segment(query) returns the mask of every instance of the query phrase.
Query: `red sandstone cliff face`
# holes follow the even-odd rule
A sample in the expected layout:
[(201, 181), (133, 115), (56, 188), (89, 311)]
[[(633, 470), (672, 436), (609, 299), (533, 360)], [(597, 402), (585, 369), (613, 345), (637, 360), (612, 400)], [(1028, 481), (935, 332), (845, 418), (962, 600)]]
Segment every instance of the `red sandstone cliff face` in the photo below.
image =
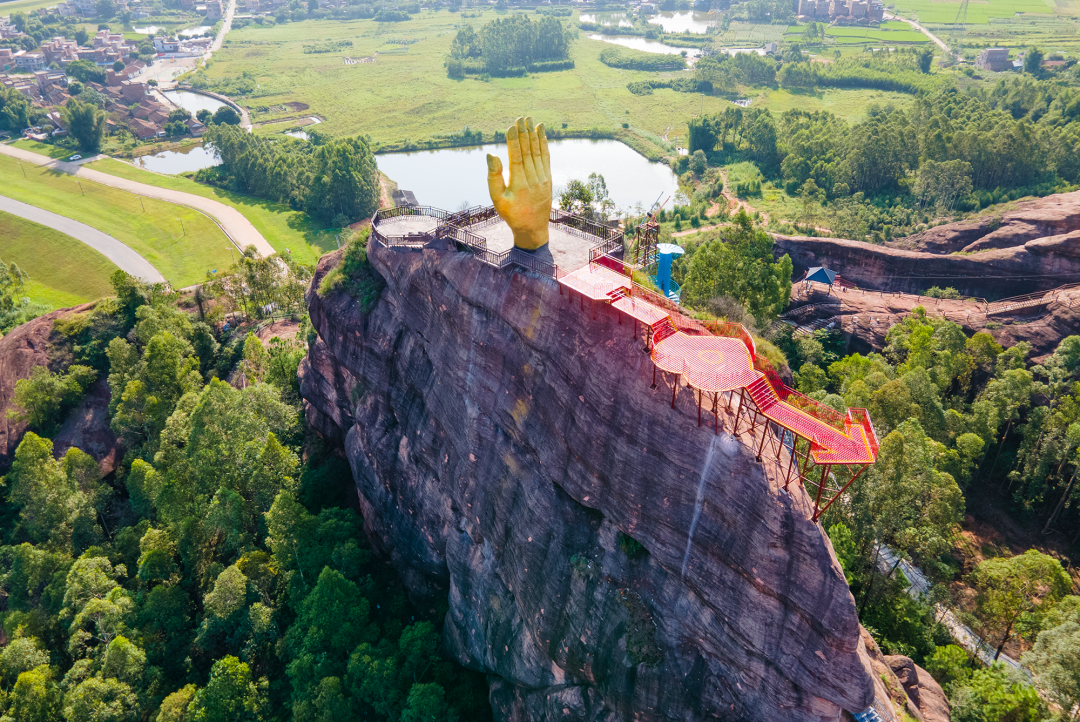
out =
[[(398, 253), (372, 246), (368, 256), (388, 283), (376, 308), (364, 317), (347, 294), (309, 295), (311, 319), (321, 338), (300, 367), (308, 418), (325, 435), (342, 440), (352, 468), (370, 539), (390, 558), (415, 596), (449, 596), (443, 647), (464, 664), (492, 675), (491, 703), (499, 720), (758, 720), (791, 722), (837, 720), (843, 710), (863, 711), (875, 696), (875, 676), (862, 643), (853, 601), (824, 532), (809, 520), (811, 504), (800, 488), (786, 496), (737, 438), (697, 426), (695, 402), (685, 389), (670, 409), (670, 385), (651, 392), (652, 366), (641, 345), (606, 307), (595, 318), (561, 295), (552, 279), (484, 266), (467, 254), (439, 251)], [(643, 558), (630, 558), (622, 547), (624, 533), (649, 550)], [(323, 257), (312, 290), (340, 256)]]
[(1080, 281), (1080, 190), (1023, 203), (1000, 217), (988, 217), (935, 227), (919, 234), (880, 245), (840, 239), (776, 235), (775, 255), (790, 254), (796, 269), (796, 276), (807, 267), (822, 265), (837, 271), (846, 279), (868, 289), (917, 293), (932, 286), (953, 287), (965, 295), (993, 299), (1051, 289), (1064, 284)]
[[(54, 320), (90, 310), (95, 305), (91, 303), (51, 312), (17, 327), (0, 339), (0, 474), (8, 468), (18, 445), (27, 429), (26, 422), (11, 418), (8, 414), (12, 407), (15, 386), (18, 380), (28, 378), (35, 366), (44, 366), (55, 372), (66, 367), (71, 353), (61, 344), (56, 344), (53, 328)], [(103, 474), (112, 473), (121, 455), (116, 437), (109, 427), (107, 415), (110, 394), (108, 384), (102, 378), (90, 391), (77, 409), (73, 411), (55, 437), (54, 452), (58, 457), (74, 445), (94, 457), (101, 466)]]

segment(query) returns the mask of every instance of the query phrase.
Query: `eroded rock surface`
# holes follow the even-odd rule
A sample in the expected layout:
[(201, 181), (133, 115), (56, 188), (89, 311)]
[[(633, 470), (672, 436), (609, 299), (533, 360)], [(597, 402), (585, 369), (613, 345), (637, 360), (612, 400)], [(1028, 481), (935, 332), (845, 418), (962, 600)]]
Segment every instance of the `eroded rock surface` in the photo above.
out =
[(896, 292), (918, 293), (934, 286), (955, 288), (964, 295), (994, 299), (1046, 290), (1080, 280), (1080, 191), (1020, 203), (1000, 216), (989, 216), (935, 227), (918, 234), (879, 245), (842, 239), (776, 235), (776, 255), (790, 254), (796, 269), (796, 279), (805, 268), (822, 265), (837, 271), (846, 279), (864, 288)]
[(26, 422), (10, 417), (8, 413), (14, 398), (15, 386), (18, 380), (28, 378), (34, 366), (44, 366), (55, 372), (57, 365), (56, 350), (53, 346), (53, 323), (56, 319), (89, 310), (94, 304), (87, 304), (51, 312), (19, 326), (0, 339), (0, 471), (6, 470), (10, 464), (15, 451), (27, 428)]
[(895, 655), (884, 657), (884, 662), (891, 670), (906, 693), (912, 705), (919, 714), (915, 717), (923, 722), (950, 722), (950, 708), (946, 697), (941, 687), (926, 670), (918, 666), (908, 657)]
[[(653, 367), (628, 322), (620, 325), (610, 308), (571, 305), (553, 281), (517, 270), (494, 270), (465, 254), (441, 251), (398, 253), (372, 245), (368, 257), (388, 283), (376, 308), (366, 317), (344, 291), (322, 298), (309, 290), (310, 315), (320, 338), (301, 366), (308, 418), (320, 432), (345, 444), (372, 545), (391, 559), (415, 597), (449, 597), (443, 644), (462, 663), (492, 675), (491, 703), (499, 720), (836, 720), (842, 710), (862, 711), (875, 696), (875, 680), (860, 636), (854, 603), (824, 532), (809, 520), (811, 503), (800, 487), (786, 495), (742, 440), (697, 425), (696, 399), (683, 387), (672, 410), (670, 384), (651, 390)], [(341, 256), (323, 257), (312, 290)]]

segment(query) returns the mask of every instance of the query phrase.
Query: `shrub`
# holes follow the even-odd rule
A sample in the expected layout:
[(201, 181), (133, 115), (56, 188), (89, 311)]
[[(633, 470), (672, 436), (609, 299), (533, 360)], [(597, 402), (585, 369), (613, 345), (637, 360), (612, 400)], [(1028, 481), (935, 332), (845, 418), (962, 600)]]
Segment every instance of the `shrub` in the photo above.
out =
[(686, 60), (682, 56), (650, 53), (619, 47), (605, 48), (600, 54), (600, 59), (604, 64), (614, 68), (650, 71), (668, 71), (686, 69)]

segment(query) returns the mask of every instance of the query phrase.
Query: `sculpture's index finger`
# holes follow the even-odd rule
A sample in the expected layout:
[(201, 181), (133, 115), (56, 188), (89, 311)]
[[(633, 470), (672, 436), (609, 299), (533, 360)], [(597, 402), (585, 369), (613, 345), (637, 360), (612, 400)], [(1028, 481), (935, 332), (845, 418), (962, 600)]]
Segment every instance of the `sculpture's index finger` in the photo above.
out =
[(539, 123), (536, 128), (536, 132), (539, 148), (539, 153), (541, 160), (541, 164), (548, 179), (552, 178), (551, 177), (550, 158), (548, 144), (545, 127), (543, 123)]

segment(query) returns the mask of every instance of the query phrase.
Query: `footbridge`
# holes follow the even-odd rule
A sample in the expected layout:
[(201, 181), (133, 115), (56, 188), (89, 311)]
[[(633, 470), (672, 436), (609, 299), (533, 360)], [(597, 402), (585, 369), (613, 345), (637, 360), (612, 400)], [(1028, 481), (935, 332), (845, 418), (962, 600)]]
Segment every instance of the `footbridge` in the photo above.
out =
[[(628, 317), (634, 325), (635, 338), (641, 326), (654, 367), (653, 388), (660, 373), (672, 376), (672, 409), (682, 380), (697, 397), (699, 427), (705, 410), (714, 416), (714, 433), (719, 433), (721, 404), (729, 413), (737, 402), (731, 434), (750, 433), (760, 462), (764, 453), (776, 459), (786, 491), (791, 481), (800, 481), (814, 497), (814, 522), (877, 459), (878, 438), (866, 409), (850, 408), (843, 414), (788, 387), (764, 357), (758, 354), (752, 337), (741, 324), (719, 321), (699, 322), (684, 315), (668, 299), (633, 282), (632, 267), (609, 255), (601, 255), (576, 271), (556, 276), (561, 289), (566, 289), (570, 304), (576, 292), (583, 312), (587, 298), (594, 313), (596, 304), (608, 304), (619, 313), (619, 323)], [(839, 477), (833, 473), (834, 467), (843, 467), (847, 472)]]

